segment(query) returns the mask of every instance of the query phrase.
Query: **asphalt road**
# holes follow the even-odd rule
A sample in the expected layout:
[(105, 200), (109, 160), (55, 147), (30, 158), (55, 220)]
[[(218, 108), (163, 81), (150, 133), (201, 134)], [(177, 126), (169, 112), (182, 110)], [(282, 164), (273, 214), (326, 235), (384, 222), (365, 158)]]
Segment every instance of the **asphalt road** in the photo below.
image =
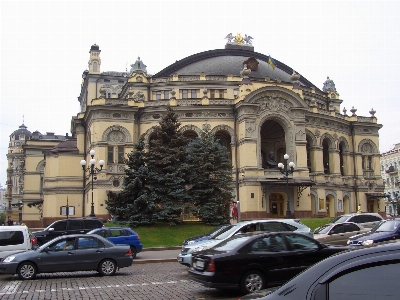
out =
[(188, 268), (178, 263), (176, 259), (180, 249), (157, 251), (146, 251), (139, 253), (131, 267), (121, 269), (113, 276), (102, 277), (95, 272), (84, 272), (39, 274), (35, 280), (27, 281), (20, 281), (16, 275), (0, 275), (0, 299), (4, 300), (15, 299), (72, 299), (100, 299), (125, 300), (129, 299), (148, 300), (178, 299), (187, 300), (209, 300), (213, 299), (236, 300), (240, 297), (239, 291), (222, 291), (204, 287), (188, 280), (187, 272)]

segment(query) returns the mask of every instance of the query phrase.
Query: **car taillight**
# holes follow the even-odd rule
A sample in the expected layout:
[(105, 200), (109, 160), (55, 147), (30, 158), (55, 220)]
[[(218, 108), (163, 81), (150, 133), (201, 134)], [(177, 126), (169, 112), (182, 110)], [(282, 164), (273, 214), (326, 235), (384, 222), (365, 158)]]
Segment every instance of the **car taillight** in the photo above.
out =
[(215, 264), (213, 260), (211, 259), (208, 264), (206, 271), (213, 272), (214, 272), (216, 268), (215, 269)]
[(130, 248), (129, 251), (124, 255), (128, 256), (132, 256), (132, 252)]
[(138, 240), (140, 240), (140, 237), (138, 236), (135, 238)]
[(35, 245), (37, 241), (36, 238), (32, 237), (30, 239), (31, 244), (34, 245)]

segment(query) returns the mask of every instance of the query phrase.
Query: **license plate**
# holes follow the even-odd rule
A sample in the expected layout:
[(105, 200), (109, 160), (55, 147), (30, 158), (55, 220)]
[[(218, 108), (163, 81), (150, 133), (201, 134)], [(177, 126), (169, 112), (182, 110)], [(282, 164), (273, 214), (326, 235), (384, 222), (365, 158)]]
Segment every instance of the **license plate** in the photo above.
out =
[(195, 266), (199, 268), (204, 268), (204, 261), (197, 260), (199, 261), (195, 261)]

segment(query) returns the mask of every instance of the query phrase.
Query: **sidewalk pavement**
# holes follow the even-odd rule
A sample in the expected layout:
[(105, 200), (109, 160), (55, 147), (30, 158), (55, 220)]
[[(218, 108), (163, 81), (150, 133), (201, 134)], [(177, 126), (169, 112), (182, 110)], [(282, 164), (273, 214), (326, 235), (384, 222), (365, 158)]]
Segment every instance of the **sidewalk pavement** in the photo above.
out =
[(133, 264), (155, 263), (164, 262), (177, 262), (177, 257), (181, 250), (181, 246), (176, 246), (174, 247), (161, 247), (147, 248), (143, 248), (142, 252), (139, 252), (136, 257), (133, 261)]

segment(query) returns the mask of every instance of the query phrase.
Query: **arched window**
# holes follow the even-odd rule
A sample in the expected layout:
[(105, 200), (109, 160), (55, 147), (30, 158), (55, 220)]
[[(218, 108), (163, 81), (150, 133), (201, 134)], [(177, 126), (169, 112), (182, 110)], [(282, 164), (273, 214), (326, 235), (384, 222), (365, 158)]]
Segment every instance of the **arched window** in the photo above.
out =
[(286, 148), (285, 139), (285, 132), (282, 126), (277, 122), (273, 120), (267, 120), (262, 125), (260, 134), (261, 136), (261, 148), (267, 155), (272, 152), (274, 154), (274, 158), (275, 162), (271, 165), (273, 169), (277, 163), (284, 161), (283, 156), (285, 153)]
[(307, 167), (310, 173), (312, 171), (311, 168), (311, 156), (310, 145), (310, 141), (308, 137), (306, 137), (306, 146), (307, 162)]
[(326, 174), (330, 174), (329, 161), (329, 147), (328, 140), (325, 138), (322, 143), (323, 151), (323, 163), (324, 173)]
[(98, 65), (97, 62), (93, 62), (93, 72), (97, 72)]
[(339, 145), (339, 157), (340, 169), (340, 173), (343, 177), (345, 175), (344, 168), (343, 150), (343, 146), (341, 142)]

